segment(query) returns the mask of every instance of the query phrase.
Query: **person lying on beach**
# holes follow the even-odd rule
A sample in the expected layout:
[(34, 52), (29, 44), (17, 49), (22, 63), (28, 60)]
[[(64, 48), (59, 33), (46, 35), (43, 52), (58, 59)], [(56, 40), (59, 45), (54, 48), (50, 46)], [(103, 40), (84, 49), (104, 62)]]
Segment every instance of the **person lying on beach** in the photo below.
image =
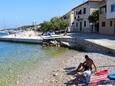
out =
[(88, 86), (89, 82), (90, 84), (91, 71), (89, 67), (87, 66), (85, 66), (84, 71), (85, 72), (78, 72), (78, 74), (77, 74), (75, 79), (74, 80), (74, 84), (78, 86), (80, 85), (78, 84), (82, 84), (84, 86)]
[(88, 55), (85, 55), (85, 60), (82, 64), (81, 62), (76, 71), (77, 72), (84, 72), (85, 71), (85, 67), (89, 67), (89, 68), (92, 72), (93, 67), (92, 69), (93, 65), (95, 69), (95, 73), (97, 70), (96, 66), (94, 62), (91, 58), (90, 59)]

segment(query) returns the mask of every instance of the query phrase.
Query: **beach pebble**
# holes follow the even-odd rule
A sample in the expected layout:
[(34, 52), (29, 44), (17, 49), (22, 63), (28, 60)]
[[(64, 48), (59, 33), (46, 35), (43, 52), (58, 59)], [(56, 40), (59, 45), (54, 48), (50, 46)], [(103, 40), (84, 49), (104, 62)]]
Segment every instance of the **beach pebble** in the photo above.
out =
[(19, 84), (19, 81), (17, 79), (16, 84)]
[(52, 82), (55, 82), (55, 79), (53, 79)]
[(61, 70), (57, 70), (57, 72), (59, 71)]
[(30, 79), (30, 76), (28, 76), (28, 79)]
[(60, 79), (61, 78), (64, 76), (60, 75)]
[(39, 83), (43, 83), (43, 80), (39, 80)]
[(55, 73), (54, 75), (53, 73), (53, 76), (57, 76), (58, 74), (59, 73)]
[(70, 78), (71, 80), (76, 79), (72, 76), (70, 76)]

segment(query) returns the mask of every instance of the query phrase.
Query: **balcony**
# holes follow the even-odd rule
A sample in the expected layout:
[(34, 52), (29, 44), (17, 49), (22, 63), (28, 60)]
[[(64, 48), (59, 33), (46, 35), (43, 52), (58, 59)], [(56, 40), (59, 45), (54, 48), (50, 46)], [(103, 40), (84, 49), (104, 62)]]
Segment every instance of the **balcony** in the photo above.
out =
[(100, 14), (106, 14), (107, 9), (105, 4), (104, 6), (100, 7)]

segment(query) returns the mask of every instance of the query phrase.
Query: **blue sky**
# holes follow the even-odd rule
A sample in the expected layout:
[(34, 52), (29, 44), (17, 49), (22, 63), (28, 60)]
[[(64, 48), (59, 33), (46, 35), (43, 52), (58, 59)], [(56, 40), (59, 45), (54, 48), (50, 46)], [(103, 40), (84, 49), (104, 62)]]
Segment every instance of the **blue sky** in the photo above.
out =
[(35, 19), (37, 23), (39, 23), (45, 20), (48, 20), (55, 16), (60, 16), (64, 14), (74, 7), (78, 5), (84, 1), (82, 0), (0, 0), (0, 28), (9, 28), (16, 27), (24, 25), (32, 24), (32, 23)]

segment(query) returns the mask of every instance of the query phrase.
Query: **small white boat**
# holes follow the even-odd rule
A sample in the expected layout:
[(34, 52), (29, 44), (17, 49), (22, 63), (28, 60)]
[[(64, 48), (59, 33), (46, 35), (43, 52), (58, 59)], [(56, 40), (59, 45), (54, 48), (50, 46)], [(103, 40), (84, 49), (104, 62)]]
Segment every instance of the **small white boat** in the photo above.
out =
[(9, 33), (4, 31), (0, 31), (0, 36), (4, 36), (9, 35)]

